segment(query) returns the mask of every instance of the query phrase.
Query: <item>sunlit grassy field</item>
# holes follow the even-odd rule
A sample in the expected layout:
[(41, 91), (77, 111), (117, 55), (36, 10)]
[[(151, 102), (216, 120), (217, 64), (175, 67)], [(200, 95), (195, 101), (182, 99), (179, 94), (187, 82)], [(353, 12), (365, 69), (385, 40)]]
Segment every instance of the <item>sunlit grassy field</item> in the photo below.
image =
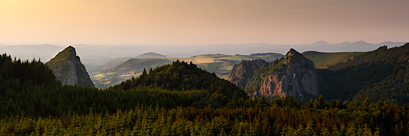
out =
[(329, 53), (312, 51), (308, 51), (302, 53), (304, 56), (314, 62), (315, 67), (319, 69), (323, 69), (329, 67), (327, 66), (333, 65), (340, 62), (343, 62), (349, 59), (353, 59), (354, 56), (361, 54), (365, 52), (343, 52)]

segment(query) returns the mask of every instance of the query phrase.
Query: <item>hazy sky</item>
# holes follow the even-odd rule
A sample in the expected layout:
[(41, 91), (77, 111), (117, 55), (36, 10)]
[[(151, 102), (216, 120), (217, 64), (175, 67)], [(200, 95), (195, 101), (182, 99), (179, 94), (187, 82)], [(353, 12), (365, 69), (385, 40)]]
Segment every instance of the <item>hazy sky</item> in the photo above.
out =
[(409, 0), (0, 0), (0, 44), (58, 44), (62, 45), (73, 44), (128, 45), (155, 44), (225, 44), (248, 43), (297, 44), (311, 43), (322, 40), (332, 43), (363, 40), (368, 42), (375, 43), (386, 41), (409, 41)]

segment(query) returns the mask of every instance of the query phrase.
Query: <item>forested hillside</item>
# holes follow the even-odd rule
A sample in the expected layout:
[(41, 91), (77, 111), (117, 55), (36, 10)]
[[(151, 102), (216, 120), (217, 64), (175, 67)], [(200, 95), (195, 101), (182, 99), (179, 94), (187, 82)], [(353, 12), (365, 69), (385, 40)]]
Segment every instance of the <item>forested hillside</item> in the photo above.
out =
[(214, 73), (212, 74), (206, 71), (199, 68), (194, 64), (185, 62), (177, 60), (171, 64), (166, 65), (153, 69), (155, 70), (150, 69), (148, 73), (145, 69), (140, 77), (125, 81), (118, 85), (109, 88), (109, 89), (122, 90), (126, 90), (134, 88), (143, 87), (157, 87), (170, 90), (184, 91), (189, 90), (206, 90), (209, 95), (199, 104), (203, 107), (209, 104), (215, 107), (220, 107), (224, 105), (231, 100), (232, 96), (235, 94), (240, 97), (243, 98), (247, 97), (247, 94), (241, 89), (235, 85), (226, 80), (218, 78)]
[(382, 99), (386, 102), (404, 104), (409, 102), (409, 43), (408, 43), (400, 47), (396, 47), (388, 49), (385, 45), (373, 51), (362, 54), (350, 59), (345, 62), (339, 63), (322, 70), (318, 70), (322, 79), (320, 85), (321, 91), (320, 91), (327, 100), (333, 99), (354, 100), (363, 100), (368, 97), (369, 101), (375, 102)]

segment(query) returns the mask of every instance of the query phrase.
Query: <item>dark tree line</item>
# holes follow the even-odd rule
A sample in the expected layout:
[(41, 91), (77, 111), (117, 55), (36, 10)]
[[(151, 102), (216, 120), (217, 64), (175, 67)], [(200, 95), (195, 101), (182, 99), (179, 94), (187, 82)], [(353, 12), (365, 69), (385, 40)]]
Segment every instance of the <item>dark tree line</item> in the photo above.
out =
[(57, 85), (61, 84), (59, 82), (55, 80), (55, 77), (50, 69), (43, 63), (40, 60), (38, 61), (34, 59), (30, 62), (28, 60), (26, 61), (22, 61), (19, 59), (15, 59), (17, 58), (12, 59), (10, 55), (5, 54), (1, 54), (3, 55), (0, 55), (0, 80), (17, 80), (22, 83), (31, 82), (38, 85), (44, 84), (47, 85)]
[(119, 110), (113, 113), (105, 112), (96, 112), (93, 110), (86, 114), (81, 114), (65, 113), (58, 117), (33, 118), (18, 116), (0, 119), (0, 135), (8, 135), (12, 134), (19, 135), (105, 135), (405, 135), (409, 134), (409, 115), (409, 105), (400, 106), (398, 105), (390, 105), (383, 102), (372, 103), (367, 100), (363, 102), (352, 102), (333, 100), (330, 102), (325, 101), (322, 97), (308, 102), (304, 106), (299, 100), (292, 98), (279, 98), (269, 103), (263, 97), (255, 99), (243, 99), (236, 96), (226, 107), (220, 108), (212, 108), (208, 106), (200, 109), (188, 106), (188, 107), (183, 106), (169, 109), (162, 108), (158, 105), (146, 106), (137, 106), (131, 109), (125, 111)]

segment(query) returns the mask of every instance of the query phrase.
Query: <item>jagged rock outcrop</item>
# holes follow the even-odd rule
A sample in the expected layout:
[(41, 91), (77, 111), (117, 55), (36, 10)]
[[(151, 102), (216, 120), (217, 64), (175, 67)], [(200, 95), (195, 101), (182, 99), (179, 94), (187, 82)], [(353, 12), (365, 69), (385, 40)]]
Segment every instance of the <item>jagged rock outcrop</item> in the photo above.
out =
[(290, 49), (290, 50), (283, 59), (279, 63), (274, 65), (282, 65), (282, 68), (273, 74), (270, 75), (265, 78), (259, 90), (253, 93), (253, 95), (260, 96), (264, 95), (265, 96), (294, 96), (292, 97), (303, 99), (305, 94), (311, 94), (317, 96), (319, 95), (318, 83), (316, 70), (312, 61), (306, 58), (301, 54), (294, 49)]
[(267, 62), (263, 60), (259, 59), (255, 60), (243, 60), (238, 64), (234, 65), (231, 71), (227, 80), (231, 82), (241, 88), (244, 89), (246, 84), (253, 76), (255, 70), (264, 66)]
[(57, 54), (57, 55), (45, 64), (49, 66), (48, 67), (52, 69), (54, 75), (56, 76), (57, 80), (61, 81), (63, 85), (72, 85), (88, 87), (95, 87), (92, 81), (89, 76), (89, 75), (84, 66), (81, 62), (79, 56), (76, 55), (75, 47), (69, 46), (62, 51)]

